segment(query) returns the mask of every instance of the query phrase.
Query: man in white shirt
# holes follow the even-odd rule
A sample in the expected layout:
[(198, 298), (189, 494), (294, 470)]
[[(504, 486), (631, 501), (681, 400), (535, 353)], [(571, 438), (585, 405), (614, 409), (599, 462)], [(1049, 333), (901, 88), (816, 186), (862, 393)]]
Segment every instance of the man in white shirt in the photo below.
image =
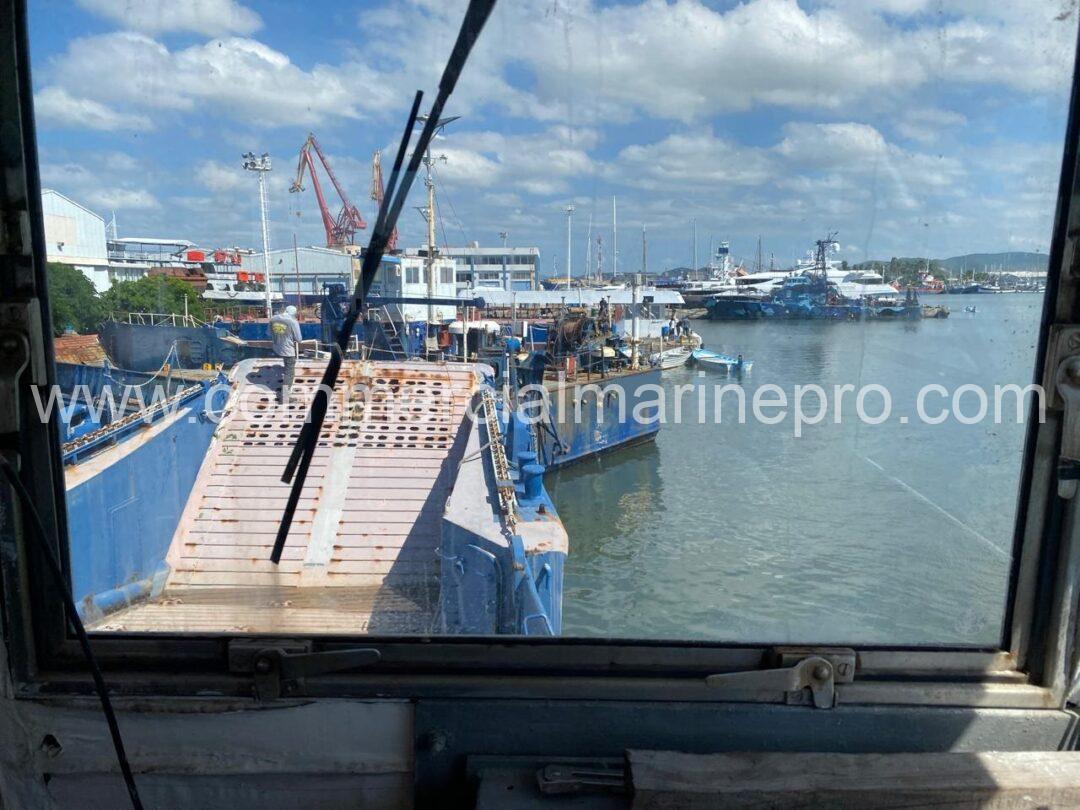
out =
[(281, 402), (285, 402), (288, 398), (294, 379), (295, 368), (299, 345), (302, 340), (302, 336), (299, 324), (296, 318), (296, 307), (291, 305), (272, 317), (269, 323), (269, 334), (272, 341), (275, 355), (282, 358), (284, 370), (283, 375), (283, 383), (279, 398)]

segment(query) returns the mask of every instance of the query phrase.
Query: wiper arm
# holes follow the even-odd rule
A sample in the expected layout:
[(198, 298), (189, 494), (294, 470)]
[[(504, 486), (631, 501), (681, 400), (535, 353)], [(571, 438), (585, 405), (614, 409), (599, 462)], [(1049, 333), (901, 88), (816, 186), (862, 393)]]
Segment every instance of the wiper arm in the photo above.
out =
[(423, 92), (417, 91), (368, 247), (363, 259), (361, 276), (355, 289), (351, 309), (338, 335), (320, 385), (316, 392), (306, 421), (299, 435), (281, 479), (292, 486), (270, 558), (273, 563), (279, 563), (329, 406), (329, 395), (337, 381), (346, 348), (367, 294), (383, 257), (390, 235), (393, 231), (424, 156), (436, 131), (442, 110), (454, 89), (469, 55), (495, 4), (495, 0), (470, 0), (459, 34), (440, 81), (437, 95), (418, 138), (404, 175), (400, 176), (409, 140), (417, 119)]

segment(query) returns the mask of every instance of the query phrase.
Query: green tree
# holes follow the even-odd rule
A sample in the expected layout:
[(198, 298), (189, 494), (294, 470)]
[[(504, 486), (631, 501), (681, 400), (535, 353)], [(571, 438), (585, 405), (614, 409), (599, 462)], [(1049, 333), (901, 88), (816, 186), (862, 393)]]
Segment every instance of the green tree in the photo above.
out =
[(53, 333), (58, 336), (70, 330), (82, 333), (94, 333), (105, 315), (105, 309), (92, 283), (82, 271), (71, 265), (51, 261), (47, 266), (48, 291)]
[(101, 296), (109, 316), (121, 318), (133, 312), (173, 314), (184, 314), (186, 298), (188, 313), (196, 318), (205, 319), (205, 308), (203, 302), (195, 288), (189, 283), (177, 278), (162, 276), (146, 276), (135, 281), (117, 282)]

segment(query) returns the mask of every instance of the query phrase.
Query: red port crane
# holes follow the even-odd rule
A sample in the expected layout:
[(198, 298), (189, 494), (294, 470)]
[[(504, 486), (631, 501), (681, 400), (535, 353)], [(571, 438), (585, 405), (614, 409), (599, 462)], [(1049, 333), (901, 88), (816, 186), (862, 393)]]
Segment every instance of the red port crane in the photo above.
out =
[[(290, 192), (299, 192), (304, 190), (303, 184), (305, 171), (309, 172), (326, 233), (327, 247), (338, 248), (353, 244), (355, 231), (365, 229), (367, 224), (356, 207), (351, 202), (335, 175), (314, 134), (310, 132), (300, 151), (296, 178), (290, 188)], [(312, 152), (317, 156), (342, 203), (342, 208), (336, 218), (332, 216), (327, 205), (316, 171), (315, 163)]]
[[(381, 152), (377, 150), (373, 153), (372, 162), (372, 185), (370, 194), (371, 198), (375, 203), (376, 212), (380, 211), (382, 206), (384, 194), (384, 189), (381, 166)], [(388, 239), (386, 248), (388, 252), (396, 249), (398, 234), (396, 226), (392, 231)]]

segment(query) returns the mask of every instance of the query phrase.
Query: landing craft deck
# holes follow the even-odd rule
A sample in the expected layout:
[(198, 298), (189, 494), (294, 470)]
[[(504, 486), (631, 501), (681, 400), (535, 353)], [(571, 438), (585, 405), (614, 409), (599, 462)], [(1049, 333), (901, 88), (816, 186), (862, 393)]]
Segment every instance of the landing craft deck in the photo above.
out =
[(322, 376), (323, 362), (298, 363), (293, 400), (283, 406), (277, 399), (282, 370), (276, 361), (250, 361), (236, 368), (237, 385), (203, 465), (167, 555), (169, 575), (159, 596), (108, 617), (97, 629), (176, 631), (280, 632), (286, 630), (400, 633), (431, 631), (439, 608), (439, 550), (444, 507), (469, 439), (477, 441), (464, 414), (481, 381), (481, 365), (345, 362), (280, 564), (270, 563), (269, 555), (290, 488), (279, 479)]

